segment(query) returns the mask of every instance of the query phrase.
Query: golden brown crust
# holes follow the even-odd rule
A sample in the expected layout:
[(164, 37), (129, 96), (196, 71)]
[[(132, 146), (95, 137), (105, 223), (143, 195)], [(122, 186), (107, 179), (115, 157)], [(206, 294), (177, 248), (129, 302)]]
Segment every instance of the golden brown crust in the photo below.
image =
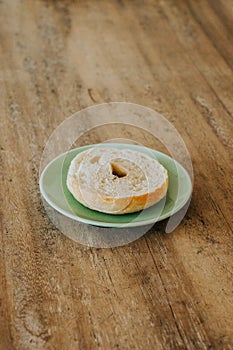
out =
[[(79, 185), (77, 180), (74, 176), (70, 179), (68, 187), (72, 187), (72, 192), (75, 198), (81, 203), (85, 206), (95, 210), (107, 213), (114, 214), (123, 214), (136, 212), (147, 208), (159, 202), (165, 195), (167, 191), (168, 185), (168, 177), (161, 187), (150, 193), (137, 196), (128, 197), (122, 198), (105, 198), (100, 196), (96, 193), (90, 191), (90, 192), (85, 191), (85, 196), (83, 196)], [(88, 199), (88, 203), (84, 198)], [(97, 205), (94, 204), (97, 203)]]

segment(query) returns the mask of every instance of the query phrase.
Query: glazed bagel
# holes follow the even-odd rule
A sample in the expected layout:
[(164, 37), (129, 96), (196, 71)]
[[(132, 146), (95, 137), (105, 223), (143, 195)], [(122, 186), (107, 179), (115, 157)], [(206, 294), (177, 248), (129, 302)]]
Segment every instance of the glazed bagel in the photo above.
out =
[(71, 162), (68, 172), (67, 179), (67, 186), (69, 190), (76, 199), (85, 206), (91, 209), (106, 213), (117, 214), (122, 214), (136, 212), (149, 207), (161, 200), (166, 194), (168, 186), (168, 176), (167, 171), (157, 160), (137, 151), (128, 149), (106, 148), (92, 148), (78, 154)]

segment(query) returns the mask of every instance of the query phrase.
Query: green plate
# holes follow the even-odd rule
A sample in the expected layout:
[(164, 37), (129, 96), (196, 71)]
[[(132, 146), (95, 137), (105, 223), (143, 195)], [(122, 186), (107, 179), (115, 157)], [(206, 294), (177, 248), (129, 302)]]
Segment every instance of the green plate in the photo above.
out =
[[(90, 145), (71, 150), (58, 156), (49, 163), (42, 172), (40, 179), (40, 190), (43, 197), (55, 210), (72, 219), (88, 224), (106, 227), (132, 227), (146, 225), (160, 221), (174, 214), (182, 208), (190, 198), (192, 191), (192, 182), (186, 170), (176, 161), (170, 157), (160, 152), (141, 146), (129, 144), (119, 144), (106, 143), (102, 144)], [(136, 150), (146, 154), (156, 159), (167, 169), (169, 178), (169, 184), (166, 198), (162, 199), (160, 202), (149, 208), (136, 213), (120, 215), (105, 214), (88, 208), (79, 203), (68, 190), (66, 184), (66, 179), (69, 166), (72, 159), (79, 153), (92, 147), (117, 148), (122, 149), (126, 148)]]

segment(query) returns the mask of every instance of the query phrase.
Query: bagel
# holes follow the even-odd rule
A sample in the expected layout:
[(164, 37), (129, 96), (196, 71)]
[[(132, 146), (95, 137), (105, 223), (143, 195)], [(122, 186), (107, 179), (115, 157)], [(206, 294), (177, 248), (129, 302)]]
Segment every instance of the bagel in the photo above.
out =
[(76, 200), (88, 208), (98, 211), (111, 214), (125, 214), (140, 211), (153, 205), (162, 199), (166, 194), (168, 186), (168, 177), (167, 170), (155, 159), (137, 151), (129, 149), (107, 148), (92, 148), (78, 154), (71, 162), (68, 170), (67, 179), (67, 187)]

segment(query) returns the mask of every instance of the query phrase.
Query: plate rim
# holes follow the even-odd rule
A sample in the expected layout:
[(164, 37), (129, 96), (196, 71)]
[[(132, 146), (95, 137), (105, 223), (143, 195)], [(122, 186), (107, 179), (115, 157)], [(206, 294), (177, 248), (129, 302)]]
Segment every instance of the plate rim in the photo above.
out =
[[(134, 227), (138, 227), (156, 223), (172, 216), (175, 214), (187, 204), (187, 202), (191, 200), (193, 189), (193, 184), (190, 176), (186, 169), (177, 161), (168, 155), (164, 153), (148, 147), (135, 144), (109, 143), (100, 143), (96, 144), (93, 144), (81, 146), (67, 151), (60, 154), (54, 158), (47, 164), (43, 170), (40, 175), (39, 182), (39, 186), (41, 194), (44, 200), (53, 208), (58, 212), (63, 215), (73, 220), (87, 224), (102, 227), (123, 228)], [(77, 215), (71, 214), (66, 211), (62, 209), (49, 199), (45, 192), (43, 188), (43, 180), (46, 172), (52, 163), (53, 163), (58, 159), (73, 151), (80, 150), (84, 150), (93, 147), (110, 146), (120, 146), (118, 145), (124, 146), (143, 149), (147, 149), (148, 150), (169, 158), (180, 166), (186, 175), (188, 179), (189, 183), (189, 191), (188, 195), (179, 205), (175, 207), (171, 210), (164, 214), (161, 214), (156, 220), (150, 219), (140, 221), (125, 223), (113, 223), (102, 221), (98, 221), (91, 219), (86, 219), (81, 217)]]

